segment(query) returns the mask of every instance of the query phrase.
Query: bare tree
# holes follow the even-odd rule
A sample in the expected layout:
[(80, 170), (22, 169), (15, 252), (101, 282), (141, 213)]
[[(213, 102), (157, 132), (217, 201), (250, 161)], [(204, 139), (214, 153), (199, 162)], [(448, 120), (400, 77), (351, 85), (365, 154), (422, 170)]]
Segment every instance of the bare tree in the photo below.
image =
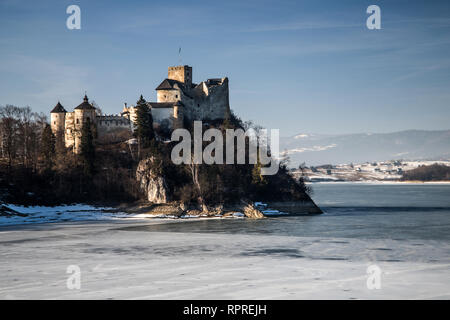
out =
[(93, 100), (92, 99), (91, 104), (95, 109), (97, 115), (100, 116), (103, 114), (102, 110), (97, 103)]
[(24, 167), (36, 169), (37, 166), (41, 134), (44, 127), (47, 123), (47, 119), (45, 115), (32, 112), (31, 107), (24, 107), (22, 108), (11, 105), (0, 107), (0, 137), (1, 157), (7, 159), (9, 169), (17, 159)]
[(7, 158), (8, 162), (8, 169), (10, 169), (12, 165), (13, 160), (16, 155), (19, 143), (17, 136), (19, 125), (20, 108), (11, 105), (7, 105), (0, 108), (0, 122), (2, 146), (2, 154)]

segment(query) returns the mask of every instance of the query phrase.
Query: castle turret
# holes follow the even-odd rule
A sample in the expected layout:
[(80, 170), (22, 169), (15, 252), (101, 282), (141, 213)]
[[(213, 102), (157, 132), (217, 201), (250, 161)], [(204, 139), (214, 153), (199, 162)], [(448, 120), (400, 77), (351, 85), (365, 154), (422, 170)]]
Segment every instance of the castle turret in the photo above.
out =
[(75, 113), (75, 128), (80, 130), (84, 122), (88, 119), (89, 119), (91, 123), (95, 123), (96, 110), (94, 106), (93, 105), (89, 103), (87, 95), (85, 95), (83, 99), (83, 102), (74, 109)]
[(67, 111), (65, 109), (60, 103), (59, 100), (57, 104), (50, 113), (51, 117), (51, 128), (54, 135), (61, 134), (59, 133), (64, 133), (65, 125), (65, 119)]
[(96, 124), (96, 110), (93, 105), (89, 103), (87, 95), (84, 95), (83, 102), (74, 109), (74, 126), (75, 130), (74, 143), (74, 149), (75, 153), (78, 153), (81, 142), (81, 132), (83, 124), (89, 119), (91, 124)]
[(186, 65), (182, 66), (173, 66), (168, 68), (168, 79), (175, 80), (184, 83), (186, 89), (190, 90), (192, 86), (192, 67), (188, 66), (189, 65)]

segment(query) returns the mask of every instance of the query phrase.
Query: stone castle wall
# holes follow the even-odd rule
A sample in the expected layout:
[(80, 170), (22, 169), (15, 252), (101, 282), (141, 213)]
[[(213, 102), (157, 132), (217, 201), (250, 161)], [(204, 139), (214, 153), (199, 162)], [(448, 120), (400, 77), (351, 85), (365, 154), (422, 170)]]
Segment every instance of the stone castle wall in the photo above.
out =
[(223, 77), (218, 84), (209, 86), (204, 81), (193, 90), (193, 96), (192, 103), (186, 105), (186, 113), (185, 113), (190, 120), (209, 120), (224, 119), (229, 109), (229, 96), (228, 79)]

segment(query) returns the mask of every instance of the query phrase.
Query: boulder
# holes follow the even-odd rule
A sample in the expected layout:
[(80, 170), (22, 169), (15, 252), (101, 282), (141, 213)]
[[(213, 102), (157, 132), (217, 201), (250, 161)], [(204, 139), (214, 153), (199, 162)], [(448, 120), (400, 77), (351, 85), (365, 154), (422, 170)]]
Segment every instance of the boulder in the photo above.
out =
[(247, 218), (256, 219), (264, 218), (264, 216), (262, 212), (256, 208), (254, 204), (252, 203), (242, 201), (243, 206), (242, 209), (243, 213)]

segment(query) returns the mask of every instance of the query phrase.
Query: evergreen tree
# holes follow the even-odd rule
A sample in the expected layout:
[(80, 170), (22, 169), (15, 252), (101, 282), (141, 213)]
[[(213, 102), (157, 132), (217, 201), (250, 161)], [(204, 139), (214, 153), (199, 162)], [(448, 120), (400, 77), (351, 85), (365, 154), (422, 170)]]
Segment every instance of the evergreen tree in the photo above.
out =
[(42, 132), (41, 139), (41, 152), (43, 159), (44, 164), (46, 168), (50, 168), (52, 166), (55, 155), (55, 137), (53, 133), (52, 132), (50, 125), (47, 124)]
[(152, 116), (151, 111), (142, 95), (141, 95), (139, 99), (136, 104), (136, 128), (134, 133), (137, 139), (139, 144), (139, 148), (146, 148), (150, 147), (155, 137), (155, 134), (153, 128), (153, 120)]
[(259, 159), (259, 155), (258, 153), (257, 161), (254, 165), (252, 171), (252, 183), (260, 186), (265, 184), (268, 182), (263, 178), (265, 177), (261, 174), (261, 170), (262, 166), (261, 163)]
[(95, 152), (94, 142), (90, 119), (88, 118), (83, 124), (81, 133), (80, 156), (82, 160), (85, 174), (89, 176), (93, 174), (94, 170)]

